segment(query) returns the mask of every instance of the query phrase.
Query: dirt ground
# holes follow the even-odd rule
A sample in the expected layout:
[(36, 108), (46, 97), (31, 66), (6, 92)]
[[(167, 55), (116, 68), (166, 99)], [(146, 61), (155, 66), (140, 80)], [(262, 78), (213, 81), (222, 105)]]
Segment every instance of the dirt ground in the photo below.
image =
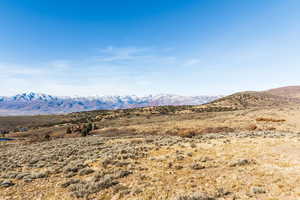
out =
[(219, 134), (209, 134), (188, 138), (172, 136), (131, 136), (109, 137), (91, 136), (84, 138), (65, 138), (41, 143), (21, 145), (14, 142), (1, 143), (1, 176), (0, 199), (84, 199), (200, 199), (253, 199), (270, 200), (281, 199), (292, 200), (300, 198), (299, 174), (300, 170), (300, 135), (293, 133), (288, 133), (269, 131), (270, 132), (246, 132)]

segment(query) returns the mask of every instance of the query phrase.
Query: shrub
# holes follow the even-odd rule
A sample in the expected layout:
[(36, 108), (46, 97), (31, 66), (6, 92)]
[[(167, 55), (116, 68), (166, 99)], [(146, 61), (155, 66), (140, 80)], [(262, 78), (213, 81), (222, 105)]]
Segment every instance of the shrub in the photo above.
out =
[(44, 137), (46, 141), (49, 141), (51, 138), (52, 137), (48, 134), (47, 133)]
[(259, 117), (261, 118), (256, 118), (256, 121), (259, 122), (277, 122), (277, 123), (281, 122), (285, 122), (287, 120), (283, 119), (279, 119), (267, 118)]
[(178, 129), (177, 135), (181, 136), (182, 137), (186, 137), (190, 138), (196, 135), (197, 134), (197, 130), (191, 129), (180, 129), (179, 131)]
[(200, 132), (203, 134), (212, 133), (225, 133), (234, 132), (235, 130), (235, 129), (228, 127), (208, 127), (204, 129)]
[(93, 123), (89, 122), (91, 123), (86, 124), (88, 125), (85, 124), (83, 125), (80, 132), (83, 137), (87, 136), (93, 129), (94, 131), (94, 127), (95, 127)]
[(81, 136), (83, 136), (83, 137), (87, 136), (89, 132), (86, 126), (84, 125), (82, 129), (81, 130)]
[(258, 127), (254, 124), (250, 124), (247, 128), (246, 126), (246, 130), (251, 131), (257, 130)]
[(66, 131), (66, 134), (71, 134), (72, 132), (72, 130), (69, 126)]
[(0, 134), (4, 136), (3, 137), (7, 134), (9, 134), (10, 131), (8, 130), (0, 130)]

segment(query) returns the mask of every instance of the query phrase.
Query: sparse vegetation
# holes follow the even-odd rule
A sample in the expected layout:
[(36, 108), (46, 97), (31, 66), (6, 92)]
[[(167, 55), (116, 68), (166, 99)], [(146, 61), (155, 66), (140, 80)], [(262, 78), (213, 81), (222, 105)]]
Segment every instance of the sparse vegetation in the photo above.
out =
[(141, 199), (150, 200), (154, 198), (164, 200), (189, 199), (298, 199), (299, 195), (294, 191), (297, 184), (299, 144), (299, 123), (300, 107), (288, 105), (284, 106), (250, 107), (248, 101), (266, 101), (267, 105), (271, 104), (271, 97), (246, 95), (225, 99), (201, 106), (169, 106), (107, 111), (95, 111), (69, 114), (64, 116), (44, 116), (24, 118), (3, 118), (1, 130), (7, 130), (11, 133), (5, 133), (5, 137), (14, 138), (18, 140), (0, 142), (0, 194), (6, 199), (34, 199), (38, 194), (41, 199), (125, 199), (132, 200)]
[[(14, 195), (23, 199), (32, 199), (36, 194), (31, 189), (38, 191), (42, 199), (75, 199), (79, 198), (96, 199), (108, 198), (125, 199), (150, 199), (154, 196), (159, 199), (227, 199), (238, 198), (242, 199), (278, 197), (278, 187), (285, 191), (280, 193), (280, 198), (285, 199), (291, 196), (297, 197), (297, 193), (291, 193), (295, 185), (289, 184), (282, 185), (287, 181), (295, 181), (297, 176), (285, 176), (286, 169), (297, 164), (290, 162), (287, 166), (287, 161), (282, 159), (279, 154), (270, 154), (276, 149), (280, 150), (298, 146), (298, 134), (288, 134), (273, 132), (245, 132), (229, 133), (212, 133), (197, 135), (191, 138), (185, 138), (173, 136), (150, 135), (146, 136), (136, 135), (121, 135), (117, 137), (104, 137), (98, 136), (90, 137), (68, 138), (39, 143), (33, 143), (25, 145), (8, 145), (0, 143), (1, 153), (0, 170), (0, 191), (4, 198), (14, 199)], [(266, 168), (267, 160), (272, 159), (272, 166), (285, 167), (277, 169), (269, 176), (271, 168)], [(298, 153), (294, 152), (293, 156), (298, 156)], [(289, 151), (284, 152), (290, 156)], [(264, 151), (260, 151), (263, 145)], [(285, 142), (289, 140), (289, 145)], [(297, 169), (292, 173), (297, 173)], [(168, 186), (172, 182), (172, 187)]]
[(267, 118), (259, 117), (261, 118), (256, 118), (256, 121), (259, 122), (277, 122), (277, 123), (281, 122), (285, 122), (287, 120), (283, 119), (279, 119)]

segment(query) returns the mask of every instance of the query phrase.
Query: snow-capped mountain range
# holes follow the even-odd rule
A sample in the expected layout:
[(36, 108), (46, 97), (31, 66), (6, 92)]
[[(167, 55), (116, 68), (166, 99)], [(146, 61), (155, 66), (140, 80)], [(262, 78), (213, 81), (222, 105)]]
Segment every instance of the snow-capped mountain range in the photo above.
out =
[(151, 95), (143, 97), (138, 97), (134, 95), (122, 96), (107, 96), (85, 97), (58, 97), (45, 94), (31, 92), (29, 93), (24, 93), (9, 97), (0, 97), (0, 115), (24, 115), (47, 114), (59, 114), (82, 111), (86, 111), (103, 109), (107, 110), (114, 109), (120, 109), (152, 106), (173, 105), (198, 105), (210, 102), (223, 96), (185, 96), (165, 94), (157, 95)]

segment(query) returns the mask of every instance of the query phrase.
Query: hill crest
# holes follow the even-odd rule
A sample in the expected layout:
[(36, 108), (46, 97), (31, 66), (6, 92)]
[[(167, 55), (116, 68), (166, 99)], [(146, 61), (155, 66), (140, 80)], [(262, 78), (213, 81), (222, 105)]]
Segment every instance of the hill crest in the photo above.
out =
[(288, 87), (284, 87), (276, 88), (265, 91), (266, 93), (274, 95), (279, 96), (290, 98), (295, 98), (300, 99), (300, 86), (286, 86)]

